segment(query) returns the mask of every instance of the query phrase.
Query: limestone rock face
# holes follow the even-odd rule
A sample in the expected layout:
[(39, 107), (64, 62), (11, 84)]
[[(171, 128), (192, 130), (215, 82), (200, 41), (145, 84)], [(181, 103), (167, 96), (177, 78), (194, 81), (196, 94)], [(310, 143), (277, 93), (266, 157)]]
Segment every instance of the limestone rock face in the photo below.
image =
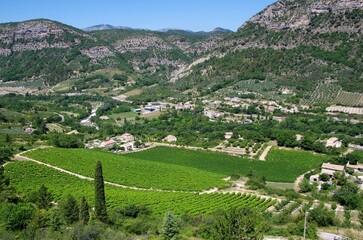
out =
[[(323, 14), (337, 14), (356, 9), (363, 9), (363, 0), (289, 0), (280, 0), (269, 6), (261, 12), (250, 19), (248, 22), (253, 23), (257, 23), (273, 30), (282, 30), (304, 28), (308, 28), (316, 15)], [(244, 27), (247, 24), (243, 24), (240, 28)], [(344, 31), (344, 27), (339, 30)]]

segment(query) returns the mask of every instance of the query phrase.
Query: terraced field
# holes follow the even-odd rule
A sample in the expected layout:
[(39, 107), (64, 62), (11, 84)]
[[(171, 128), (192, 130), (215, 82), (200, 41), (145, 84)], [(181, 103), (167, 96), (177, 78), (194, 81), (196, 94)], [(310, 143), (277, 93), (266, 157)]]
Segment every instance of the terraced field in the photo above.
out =
[(342, 88), (337, 85), (329, 84), (327, 84), (320, 82), (314, 91), (306, 95), (307, 99), (302, 99), (300, 103), (303, 105), (307, 105), (324, 104), (333, 102), (336, 98), (341, 89)]
[[(124, 207), (130, 204), (140, 205), (144, 205), (150, 209), (154, 215), (161, 216), (168, 211), (173, 211), (176, 215), (188, 214), (193, 216), (201, 214), (208, 214), (220, 209), (227, 209), (233, 207), (249, 206), (260, 210), (264, 210), (276, 203), (274, 200), (261, 198), (254, 195), (246, 194), (223, 194), (219, 193), (207, 194), (199, 194), (175, 192), (163, 192), (151, 190), (149, 191), (140, 191), (120, 188), (107, 185), (105, 187), (106, 201), (109, 208), (120, 207)], [(94, 202), (94, 197), (93, 182), (81, 179), (32, 162), (14, 162), (5, 166), (5, 174), (10, 177), (11, 183), (20, 193), (27, 194), (38, 189), (43, 183), (50, 190), (56, 200), (64, 199), (70, 194), (74, 195), (78, 200), (81, 196), (85, 196), (91, 204)]]
[(359, 93), (353, 93), (344, 91), (340, 91), (335, 100), (334, 99), (334, 103), (345, 106), (356, 106), (360, 107), (363, 106), (363, 94)]

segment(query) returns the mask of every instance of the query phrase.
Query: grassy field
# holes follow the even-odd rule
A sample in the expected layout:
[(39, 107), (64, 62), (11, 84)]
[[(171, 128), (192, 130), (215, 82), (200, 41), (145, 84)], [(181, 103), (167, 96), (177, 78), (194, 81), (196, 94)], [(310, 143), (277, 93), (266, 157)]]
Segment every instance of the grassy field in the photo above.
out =
[(223, 180), (224, 174), (213, 173), (197, 169), (191, 167), (159, 162), (130, 158), (125, 155), (119, 155), (111, 153), (94, 150), (80, 149), (67, 149), (49, 148), (47, 149), (40, 149), (26, 153), (26, 156), (48, 163), (85, 176), (93, 177), (96, 163), (99, 159), (102, 162), (105, 180), (128, 186), (134, 186), (144, 188), (152, 188), (172, 190), (199, 191), (216, 187), (224, 186), (228, 183)]
[(224, 175), (225, 176), (229, 176), (236, 173), (241, 175), (245, 175), (251, 171), (254, 171), (258, 175), (266, 177), (268, 181), (275, 182), (283, 182), (292, 183), (299, 176), (313, 168), (320, 166), (323, 160), (327, 159), (329, 157), (322, 155), (317, 155), (310, 152), (294, 150), (286, 150), (275, 148), (271, 149), (267, 156), (267, 161), (263, 161), (253, 160), (216, 153), (204, 151), (194, 151), (182, 149), (162, 147), (159, 147), (144, 151), (126, 155), (131, 158), (147, 160), (157, 162), (166, 163), (195, 168), (201, 170)]
[[(123, 207), (131, 204), (147, 206), (154, 215), (161, 216), (168, 211), (172, 211), (178, 215), (188, 214), (191, 215), (208, 214), (220, 209), (225, 209), (233, 207), (251, 206), (261, 210), (265, 210), (276, 202), (269, 199), (262, 199), (254, 195), (236, 194), (205, 194), (181, 193), (150, 191), (139, 191), (119, 188), (112, 186), (106, 185), (105, 190), (106, 200), (108, 208)], [(5, 174), (10, 177), (11, 185), (18, 191), (24, 194), (28, 194), (38, 189), (43, 184), (50, 190), (56, 201), (64, 199), (70, 194), (79, 199), (84, 195), (92, 207), (94, 200), (94, 189), (93, 182), (79, 179), (75, 177), (32, 162), (14, 162), (5, 166)]]

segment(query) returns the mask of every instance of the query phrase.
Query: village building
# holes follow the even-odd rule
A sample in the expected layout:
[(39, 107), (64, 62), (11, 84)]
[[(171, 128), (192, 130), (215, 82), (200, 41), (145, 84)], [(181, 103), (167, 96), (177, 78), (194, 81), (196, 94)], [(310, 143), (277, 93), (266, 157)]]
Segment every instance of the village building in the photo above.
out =
[(342, 147), (342, 143), (338, 138), (334, 137), (331, 138), (330, 137), (327, 141), (326, 139), (326, 145), (324, 146), (329, 147), (338, 148)]
[(104, 148), (113, 147), (116, 143), (116, 141), (115, 141), (111, 139), (111, 140), (101, 142), (100, 147)]
[(130, 142), (135, 141), (135, 137), (131, 134), (129, 133), (125, 133), (120, 136), (118, 136), (117, 135), (116, 140), (126, 143), (126, 142)]
[(296, 136), (296, 141), (300, 142), (301, 141), (303, 140), (303, 135), (299, 134), (294, 135)]
[(212, 120), (218, 119), (219, 117), (224, 116), (224, 113), (211, 110), (205, 110), (204, 113), (204, 115), (211, 119)]
[(253, 122), (253, 120), (249, 119), (245, 118), (247, 119), (242, 120), (242, 122), (240, 123), (245, 124), (252, 124)]
[(76, 135), (80, 133), (76, 130), (73, 130), (65, 134), (70, 135)]
[(29, 128), (25, 128), (24, 131), (26, 134), (31, 134), (36, 130), (34, 128), (28, 127)]
[(225, 135), (225, 139), (228, 140), (232, 138), (233, 134), (233, 132), (226, 132)]
[(107, 116), (102, 116), (101, 115), (100, 120), (108, 120), (111, 119)]
[(125, 151), (126, 152), (134, 150), (134, 142), (127, 142), (129, 143), (122, 144), (121, 147), (123, 147)]
[(363, 164), (359, 164), (359, 163), (355, 165), (353, 165), (348, 162), (346, 166), (347, 168), (353, 170), (355, 172), (363, 172)]
[(327, 174), (331, 177), (335, 176), (334, 175), (334, 173), (339, 172), (343, 173), (345, 168), (344, 166), (340, 165), (333, 164), (327, 163), (323, 163), (322, 167), (321, 174)]
[(177, 141), (177, 137), (172, 135), (170, 135), (166, 136), (163, 140), (163, 141), (170, 142), (176, 142)]

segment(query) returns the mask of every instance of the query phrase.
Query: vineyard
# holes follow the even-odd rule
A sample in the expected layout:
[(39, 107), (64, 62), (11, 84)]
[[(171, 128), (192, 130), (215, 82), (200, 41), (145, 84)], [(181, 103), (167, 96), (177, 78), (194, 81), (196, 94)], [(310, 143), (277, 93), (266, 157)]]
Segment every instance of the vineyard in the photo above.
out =
[(47, 129), (51, 132), (56, 132), (60, 133), (64, 132), (64, 130), (60, 125), (53, 123), (48, 123), (50, 124), (46, 124)]
[(336, 98), (338, 94), (341, 90), (341, 87), (337, 85), (322, 83), (324, 82), (320, 82), (314, 91), (306, 95), (305, 99), (302, 99), (300, 103), (302, 105), (309, 105), (309, 106), (317, 104), (324, 104), (333, 102)]
[(137, 160), (141, 159), (156, 162), (166, 163), (176, 165), (189, 167), (226, 176), (230, 176), (233, 174), (240, 174), (242, 177), (251, 171), (254, 171), (256, 175), (265, 176), (268, 181), (277, 182), (294, 182), (297, 177), (310, 170), (313, 168), (318, 167), (328, 157), (324, 155), (317, 155), (310, 152), (295, 150), (289, 150), (274, 148), (272, 148), (267, 156), (267, 161), (252, 160), (247, 158), (231, 156), (229, 155), (205, 151), (194, 151), (182, 149), (163, 147), (159, 147), (140, 152), (127, 154), (128, 157)]
[[(192, 216), (212, 213), (217, 210), (238, 207), (249, 206), (263, 211), (276, 203), (276, 200), (261, 198), (255, 195), (245, 194), (224, 194), (220, 193), (206, 194), (200, 194), (176, 192), (145, 191), (141, 191), (119, 188), (113, 186), (105, 185), (106, 200), (109, 208), (124, 207), (131, 204), (140, 205), (144, 205), (150, 209), (154, 215), (161, 216), (168, 211), (172, 211), (178, 215), (188, 214)], [(5, 166), (5, 174), (10, 178), (12, 186), (21, 193), (28, 194), (38, 189), (43, 183), (50, 190), (56, 200), (65, 199), (70, 193), (79, 199), (82, 195), (86, 197), (90, 203), (93, 203), (94, 197), (93, 182), (77, 178), (47, 167), (31, 162), (14, 162)]]
[(336, 104), (347, 106), (351, 106), (353, 107), (358, 106), (363, 106), (363, 94), (359, 93), (353, 93), (344, 91), (340, 91), (335, 100), (334, 101), (335, 105)]
[(363, 115), (363, 108), (348, 107), (338, 106), (331, 106), (326, 109), (327, 112), (344, 112), (342, 113), (352, 114)]
[[(123, 185), (132, 186), (143, 188), (151, 188), (171, 190), (200, 191), (216, 187), (222, 187), (229, 183), (223, 181), (224, 175), (200, 170), (186, 166), (180, 166), (172, 164), (136, 159), (130, 158), (125, 155), (118, 155), (111, 153), (93, 150), (81, 149), (66, 149), (49, 148), (45, 149), (40, 149), (26, 153), (26, 156), (85, 176), (94, 177), (94, 167), (97, 161), (101, 160), (103, 167), (105, 180)], [(147, 154), (150, 151), (143, 151)]]

